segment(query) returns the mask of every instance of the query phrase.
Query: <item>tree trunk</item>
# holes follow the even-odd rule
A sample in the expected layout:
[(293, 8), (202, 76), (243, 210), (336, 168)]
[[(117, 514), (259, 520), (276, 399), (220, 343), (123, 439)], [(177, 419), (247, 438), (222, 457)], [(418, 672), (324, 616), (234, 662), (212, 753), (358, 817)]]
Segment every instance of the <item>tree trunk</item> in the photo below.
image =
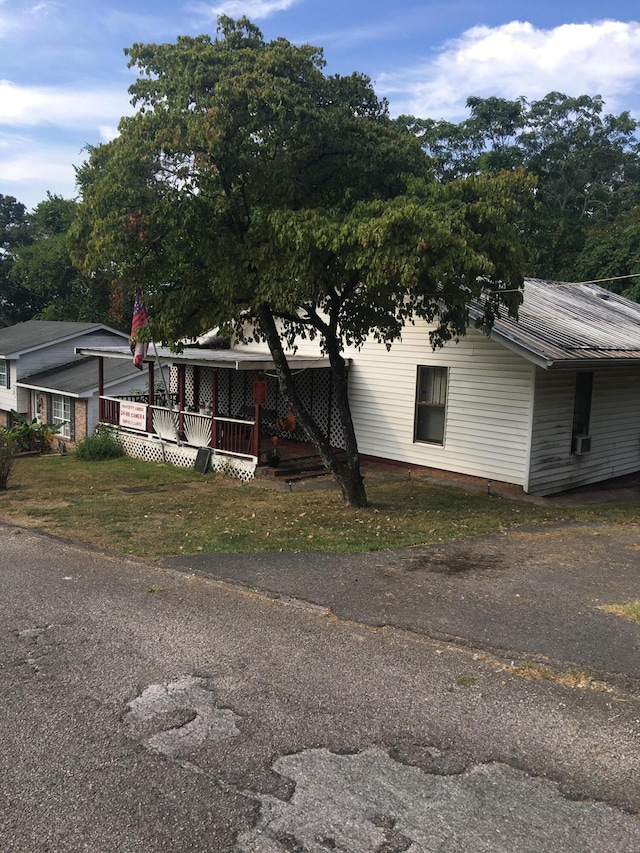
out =
[(344, 433), (346, 456), (345, 463), (338, 459), (329, 442), (329, 437), (324, 435), (321, 429), (303, 404), (296, 390), (293, 379), (276, 325), (270, 307), (263, 303), (260, 314), (261, 331), (265, 334), (274, 363), (281, 390), (286, 397), (297, 420), (302, 426), (310, 441), (314, 444), (323, 463), (332, 474), (340, 486), (345, 504), (354, 508), (363, 508), (367, 506), (367, 499), (362, 476), (360, 470), (360, 460), (355, 433), (351, 417), (347, 388), (347, 375), (345, 362), (341, 355), (336, 341), (327, 341), (327, 345), (340, 420)]

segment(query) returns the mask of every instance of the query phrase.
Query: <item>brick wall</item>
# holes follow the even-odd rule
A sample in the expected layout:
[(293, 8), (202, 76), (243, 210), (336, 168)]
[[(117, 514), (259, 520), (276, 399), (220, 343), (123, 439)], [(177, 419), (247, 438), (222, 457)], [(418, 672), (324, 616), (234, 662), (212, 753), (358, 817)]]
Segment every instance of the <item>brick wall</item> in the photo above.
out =
[(75, 432), (75, 441), (78, 442), (87, 436), (88, 410), (88, 400), (75, 400), (75, 410), (74, 414)]

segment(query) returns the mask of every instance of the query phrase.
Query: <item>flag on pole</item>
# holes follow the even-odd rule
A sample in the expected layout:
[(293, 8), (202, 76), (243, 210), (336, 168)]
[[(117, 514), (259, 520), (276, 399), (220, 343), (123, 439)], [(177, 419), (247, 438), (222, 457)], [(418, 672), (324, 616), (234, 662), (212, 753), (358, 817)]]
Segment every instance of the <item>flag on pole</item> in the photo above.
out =
[(137, 341), (137, 333), (148, 324), (148, 314), (141, 300), (141, 291), (137, 290), (135, 294), (131, 333), (131, 348), (134, 359), (134, 364), (138, 369), (142, 370), (143, 362), (148, 350), (148, 343)]

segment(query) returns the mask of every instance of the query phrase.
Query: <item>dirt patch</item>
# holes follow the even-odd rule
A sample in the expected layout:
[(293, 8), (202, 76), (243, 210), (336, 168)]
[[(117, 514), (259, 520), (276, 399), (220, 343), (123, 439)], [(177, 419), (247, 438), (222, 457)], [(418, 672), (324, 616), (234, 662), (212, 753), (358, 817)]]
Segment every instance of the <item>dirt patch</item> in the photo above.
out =
[(424, 571), (437, 574), (452, 575), (493, 570), (501, 566), (502, 560), (495, 556), (485, 554), (481, 556), (476, 553), (470, 552), (440, 552), (433, 554), (424, 554), (413, 557), (402, 566), (403, 570), (407, 572)]

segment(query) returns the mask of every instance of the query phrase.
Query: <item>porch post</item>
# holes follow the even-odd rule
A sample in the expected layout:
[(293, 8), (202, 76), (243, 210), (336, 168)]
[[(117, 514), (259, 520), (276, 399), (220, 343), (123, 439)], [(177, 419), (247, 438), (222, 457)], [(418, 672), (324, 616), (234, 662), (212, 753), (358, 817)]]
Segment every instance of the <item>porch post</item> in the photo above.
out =
[(212, 402), (211, 409), (211, 447), (217, 447), (217, 423), (215, 419), (218, 413), (218, 369), (213, 367), (212, 372), (211, 397)]
[(199, 410), (201, 404), (200, 397), (200, 367), (194, 365), (192, 369), (193, 373), (193, 406)]
[(182, 436), (184, 415), (183, 414), (186, 403), (185, 399), (186, 381), (185, 382), (186, 374), (185, 364), (178, 364), (177, 369), (178, 399), (179, 408), (178, 429)]
[(98, 408), (98, 420), (102, 421), (104, 417), (105, 402), (103, 398), (104, 394), (104, 358), (100, 356), (98, 358), (98, 395), (99, 399)]
[(155, 399), (154, 366), (153, 362), (148, 362), (148, 396), (147, 419), (146, 429), (149, 433), (153, 432), (153, 412), (151, 407), (155, 404)]
[(252, 438), (252, 446), (251, 451), (252, 455), (259, 457), (260, 438), (261, 430), (261, 414), (262, 404), (256, 403), (254, 407), (254, 419), (255, 421)]

